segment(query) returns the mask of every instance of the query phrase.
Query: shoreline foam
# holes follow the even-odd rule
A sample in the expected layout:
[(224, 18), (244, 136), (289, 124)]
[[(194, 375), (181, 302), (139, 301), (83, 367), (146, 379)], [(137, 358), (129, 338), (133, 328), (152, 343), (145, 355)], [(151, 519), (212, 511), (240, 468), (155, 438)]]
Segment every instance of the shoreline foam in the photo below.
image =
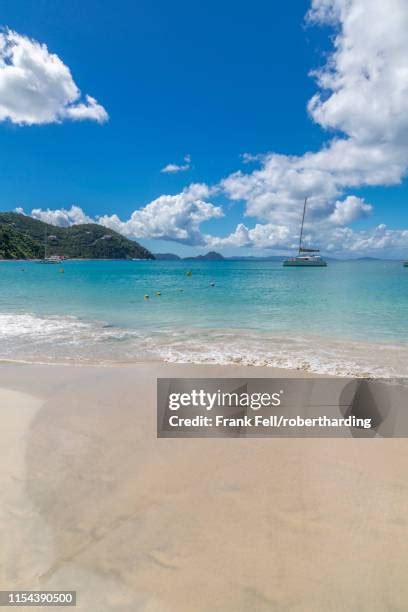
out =
[(313, 335), (287, 335), (250, 329), (192, 328), (185, 329), (173, 327), (152, 329), (141, 328), (137, 329), (116, 326), (97, 321), (93, 322), (71, 316), (0, 313), (0, 360), (18, 363), (44, 363), (112, 365), (126, 363), (160, 362), (186, 364), (240, 365), (258, 367), (274, 367), (326, 375), (352, 376), (403, 377), (408, 375), (408, 343), (395, 344), (384, 342), (364, 342), (348, 339), (331, 338)]

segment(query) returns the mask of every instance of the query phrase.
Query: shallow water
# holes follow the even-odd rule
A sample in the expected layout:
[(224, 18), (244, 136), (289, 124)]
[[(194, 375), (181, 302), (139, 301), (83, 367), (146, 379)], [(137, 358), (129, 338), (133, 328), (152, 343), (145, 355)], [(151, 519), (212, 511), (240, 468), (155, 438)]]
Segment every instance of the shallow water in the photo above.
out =
[[(326, 373), (351, 374), (406, 375), (408, 370), (408, 269), (393, 261), (330, 262), (327, 268), (308, 269), (283, 267), (280, 262), (66, 261), (61, 274), (61, 265), (41, 265), (34, 262), (0, 262), (0, 358), (41, 362), (57, 361), (114, 362), (162, 359), (175, 362), (236, 363), (290, 367)], [(192, 276), (185, 275), (191, 269)]]

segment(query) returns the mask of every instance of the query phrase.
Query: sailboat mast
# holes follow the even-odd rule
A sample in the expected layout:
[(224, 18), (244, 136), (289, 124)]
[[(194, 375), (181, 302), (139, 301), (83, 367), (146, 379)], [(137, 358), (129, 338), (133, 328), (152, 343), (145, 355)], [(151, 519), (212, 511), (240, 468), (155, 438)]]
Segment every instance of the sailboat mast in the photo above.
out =
[(47, 258), (47, 227), (45, 227), (45, 231), (44, 246), (44, 260), (48, 259)]
[(303, 230), (305, 215), (307, 201), (307, 197), (305, 197), (303, 212), (301, 228), (300, 234), (299, 247), (299, 254), (300, 256), (302, 246), (302, 242)]

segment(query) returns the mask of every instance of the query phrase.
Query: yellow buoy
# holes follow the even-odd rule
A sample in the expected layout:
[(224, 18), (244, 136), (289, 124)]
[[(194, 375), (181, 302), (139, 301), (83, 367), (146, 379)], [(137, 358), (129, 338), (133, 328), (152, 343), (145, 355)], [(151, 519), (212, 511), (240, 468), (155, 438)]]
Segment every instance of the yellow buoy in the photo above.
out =
[(62, 267), (59, 271), (60, 273), (64, 273), (64, 269)]
[(186, 272), (186, 275), (190, 277), (192, 276), (192, 271), (190, 270)]

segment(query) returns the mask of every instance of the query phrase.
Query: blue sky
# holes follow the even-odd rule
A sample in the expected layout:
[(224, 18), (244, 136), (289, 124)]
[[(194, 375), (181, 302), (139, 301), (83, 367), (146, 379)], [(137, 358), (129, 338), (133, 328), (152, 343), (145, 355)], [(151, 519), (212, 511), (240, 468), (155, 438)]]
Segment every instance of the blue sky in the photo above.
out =
[[(211, 191), (200, 199), (223, 209), (223, 216), (211, 213), (199, 228), (204, 235), (228, 237), (241, 222), (250, 230), (258, 224), (279, 224), (278, 212), (249, 214), (254, 199), (232, 196), (232, 190), (214, 189), (222, 180), (236, 172), (253, 173), (265, 160), (244, 164), (241, 157), (243, 153), (260, 154), (274, 153), (301, 156), (308, 151), (319, 151), (334, 135), (345, 133), (334, 124), (325, 129), (307, 112), (307, 103), (319, 88), (309, 71), (324, 65), (331, 50), (335, 30), (323, 20), (318, 25), (304, 22), (311, 3), (299, 0), (286, 3), (226, 1), (190, 2), (129, 2), (44, 0), (40, 1), (2, 0), (1, 23), (21, 35), (47, 45), (49, 53), (55, 53), (70, 70), (73, 80), (82, 93), (92, 95), (109, 115), (108, 122), (61, 120), (30, 125), (6, 118), (0, 123), (1, 161), (0, 166), (1, 210), (68, 209), (75, 203), (90, 217), (117, 215), (122, 221), (163, 194), (176, 195), (192, 183), (206, 183)], [(398, 180), (386, 178), (382, 186), (369, 179), (327, 195), (332, 202), (326, 214), (333, 214), (335, 203), (351, 194), (373, 207), (368, 214), (355, 215), (348, 225), (357, 233), (385, 223), (391, 230), (408, 227), (405, 172), (401, 171)], [(161, 240), (159, 232), (133, 236), (155, 251), (163, 249), (181, 253), (202, 252), (213, 246), (228, 253), (269, 252), (268, 241), (218, 244), (197, 240)], [(296, 240), (296, 222), (287, 218), (288, 232), (280, 241), (271, 238), (271, 253)], [(186, 154), (191, 156), (188, 169), (177, 173), (164, 173), (160, 170), (169, 163), (183, 165)], [(317, 200), (311, 214), (319, 217), (322, 206)], [(400, 238), (396, 249), (402, 251)]]

